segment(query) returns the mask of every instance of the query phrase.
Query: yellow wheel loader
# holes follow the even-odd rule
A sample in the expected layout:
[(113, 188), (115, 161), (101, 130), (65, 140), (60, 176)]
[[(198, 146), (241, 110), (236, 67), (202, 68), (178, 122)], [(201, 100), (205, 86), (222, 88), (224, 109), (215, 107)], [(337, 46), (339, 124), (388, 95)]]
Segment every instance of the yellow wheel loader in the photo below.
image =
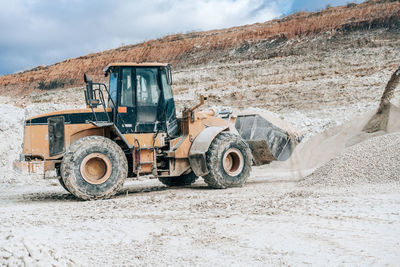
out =
[(295, 145), (301, 138), (284, 128), (257, 114), (238, 115), (235, 119), (230, 112), (196, 111), (199, 106), (204, 103), (205, 97), (201, 97), (200, 102), (197, 106), (184, 109), (180, 118), (176, 116), (175, 105), (171, 88), (172, 80), (171, 68), (169, 64), (159, 63), (124, 63), (109, 64), (105, 69), (105, 75), (109, 77), (109, 86), (93, 82), (85, 73), (84, 78), (86, 85), (85, 94), (86, 108), (73, 110), (54, 112), (30, 118), (25, 121), (23, 151), (20, 161), (15, 163), (16, 167), (32, 173), (43, 172), (44, 176), (53, 170), (64, 188), (78, 198), (86, 200), (109, 198), (119, 191), (126, 178), (142, 175), (152, 175), (168, 186), (178, 186), (191, 185), (200, 175), (211, 188), (224, 188), (242, 186), (250, 175), (252, 165), (266, 164), (274, 160), (286, 160), (291, 154)]

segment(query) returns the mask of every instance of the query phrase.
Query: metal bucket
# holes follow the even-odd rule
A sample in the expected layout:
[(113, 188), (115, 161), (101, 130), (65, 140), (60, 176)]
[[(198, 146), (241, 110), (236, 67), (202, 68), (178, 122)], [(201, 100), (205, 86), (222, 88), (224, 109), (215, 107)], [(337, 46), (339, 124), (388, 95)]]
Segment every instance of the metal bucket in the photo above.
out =
[(271, 120), (259, 114), (249, 114), (245, 115), (238, 115), (235, 122), (235, 127), (240, 135), (248, 144), (252, 152), (254, 165), (264, 165), (276, 160), (283, 161), (288, 159), (291, 155), (296, 145), (301, 141), (302, 137), (296, 134), (289, 129), (285, 129), (272, 123)]

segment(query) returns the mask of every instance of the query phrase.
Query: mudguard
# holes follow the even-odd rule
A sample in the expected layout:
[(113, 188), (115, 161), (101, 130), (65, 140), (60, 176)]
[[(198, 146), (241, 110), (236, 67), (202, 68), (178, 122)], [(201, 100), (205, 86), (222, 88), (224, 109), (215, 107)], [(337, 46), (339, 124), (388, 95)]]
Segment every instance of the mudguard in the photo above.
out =
[(189, 154), (189, 159), (190, 165), (192, 169), (196, 176), (202, 176), (207, 175), (209, 171), (207, 167), (206, 160), (206, 153), (212, 142), (217, 135), (224, 130), (228, 129), (228, 126), (224, 127), (220, 127), (212, 126), (213, 127), (208, 127), (203, 130), (196, 138), (193, 142), (190, 149)]

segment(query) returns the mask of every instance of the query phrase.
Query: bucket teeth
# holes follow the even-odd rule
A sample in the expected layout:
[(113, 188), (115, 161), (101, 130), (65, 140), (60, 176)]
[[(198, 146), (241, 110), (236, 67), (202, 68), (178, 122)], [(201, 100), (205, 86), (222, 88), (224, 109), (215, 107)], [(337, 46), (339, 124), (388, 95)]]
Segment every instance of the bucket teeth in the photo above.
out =
[(301, 137), (291, 133), (289, 129), (285, 129), (274, 124), (271, 121), (259, 114), (249, 114), (245, 115), (239, 115), (235, 122), (235, 127), (243, 139), (248, 143), (253, 155), (253, 162), (256, 166), (270, 163), (272, 161), (276, 160), (283, 161), (288, 159), (291, 155), (297, 143), (301, 141)]

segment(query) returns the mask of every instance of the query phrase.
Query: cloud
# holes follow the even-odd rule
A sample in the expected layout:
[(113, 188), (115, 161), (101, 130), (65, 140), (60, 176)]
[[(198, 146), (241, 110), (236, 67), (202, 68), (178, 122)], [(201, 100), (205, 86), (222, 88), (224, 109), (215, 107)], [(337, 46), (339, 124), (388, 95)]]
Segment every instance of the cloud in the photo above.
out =
[(11, 73), (41, 65), (52, 64), (62, 60), (87, 54), (160, 37), (173, 33), (183, 33), (191, 31), (209, 30), (266, 21), (297, 10), (313, 10), (324, 7), (329, 3), (333, 5), (342, 4), (350, 0), (329, 1), (325, 0), (198, 0), (150, 0), (144, 1), (134, 0), (13, 0), (1, 6), (0, 13), (0, 75)]
[(300, 0), (294, 0), (291, 7), (291, 11), (313, 11), (325, 8), (327, 5), (334, 6), (345, 5), (349, 3), (359, 3), (363, 1), (361, 0), (306, 0), (308, 1)]
[(0, 36), (0, 74), (12, 73), (39, 65), (50, 64), (69, 58), (117, 47), (123, 44), (131, 44), (159, 37), (172, 33), (186, 32), (196, 30), (207, 30), (266, 21), (281, 15), (280, 4), (285, 1), (247, 0), (201, 0), (197, 1), (181, 0), (153, 0), (143, 1), (121, 0), (50, 0), (46, 1), (32, 0), (13, 0), (2, 6), (0, 10)]

